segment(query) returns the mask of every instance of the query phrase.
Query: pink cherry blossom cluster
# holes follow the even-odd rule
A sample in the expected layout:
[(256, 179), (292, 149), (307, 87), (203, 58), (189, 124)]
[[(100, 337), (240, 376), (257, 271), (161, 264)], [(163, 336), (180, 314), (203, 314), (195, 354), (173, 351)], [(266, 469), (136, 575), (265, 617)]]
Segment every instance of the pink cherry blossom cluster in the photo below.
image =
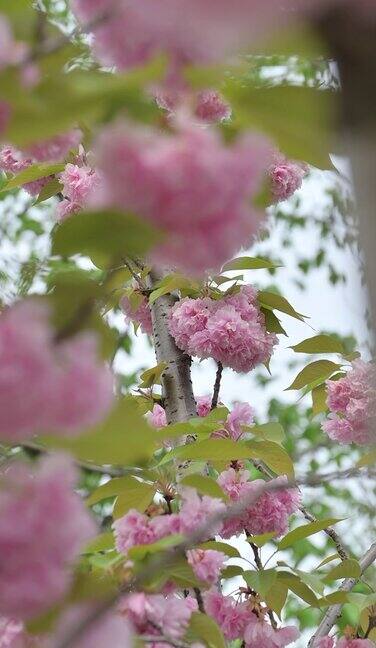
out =
[(189, 596), (185, 598), (179, 598), (175, 595), (165, 596), (157, 594), (146, 594), (141, 592), (128, 595), (119, 603), (119, 610), (121, 614), (131, 622), (131, 624), (140, 635), (146, 634), (158, 637), (162, 634), (172, 640), (177, 641), (183, 638), (193, 612), (197, 611), (198, 608), (196, 600)]
[[(241, 247), (248, 244), (257, 231), (260, 221), (260, 214), (249, 205), (257, 192), (261, 179), (270, 158), (270, 146), (263, 138), (247, 135), (227, 147), (222, 141), (218, 132), (191, 126), (183, 128), (172, 134), (166, 134), (153, 130), (118, 125), (104, 129), (97, 146), (98, 167), (102, 177), (101, 186), (93, 200), (94, 206), (110, 206), (133, 212), (138, 216), (147, 220), (163, 231), (164, 238), (153, 250), (151, 256), (154, 262), (175, 266), (192, 274), (201, 274), (210, 269), (217, 269)], [(189, 241), (189, 254), (187, 254), (187, 241)]]
[(303, 179), (308, 171), (308, 166), (304, 163), (297, 162), (289, 160), (282, 155), (278, 154), (274, 156), (273, 162), (270, 166), (268, 172), (271, 183), (271, 190), (273, 201), (275, 203), (286, 200), (292, 196), (297, 190), (301, 188)]
[(266, 621), (265, 616), (266, 609), (250, 600), (236, 601), (230, 596), (224, 596), (214, 588), (204, 594), (205, 612), (217, 622), (227, 640), (232, 641), (240, 637), (244, 640), (246, 648), (283, 648), (297, 639), (299, 635), (298, 629), (291, 626), (283, 628), (275, 629)]
[(230, 107), (217, 91), (208, 89), (201, 91), (193, 96), (186, 90), (181, 90), (174, 88), (163, 87), (155, 90), (155, 98), (158, 106), (168, 112), (171, 116), (181, 109), (191, 109), (193, 116), (205, 123), (214, 123), (223, 121), (229, 119), (232, 111)]
[(44, 432), (74, 435), (102, 420), (109, 410), (113, 401), (113, 381), (111, 372), (98, 357), (96, 336), (90, 332), (81, 333), (58, 344), (54, 340), (54, 330), (49, 322), (50, 312), (46, 303), (36, 299), (29, 299), (17, 303), (3, 312), (0, 317), (0, 438), (16, 442)]
[(132, 321), (140, 325), (141, 331), (145, 334), (152, 335), (152, 323), (151, 312), (147, 298), (138, 291), (136, 291), (137, 299), (137, 305), (134, 307), (129, 296), (125, 294), (120, 301), (120, 305), (126, 316), (126, 324)]
[(58, 219), (63, 220), (68, 216), (79, 212), (87, 203), (92, 193), (98, 186), (100, 182), (100, 176), (95, 170), (88, 165), (86, 160), (81, 160), (79, 156), (75, 164), (69, 163), (66, 166), (64, 171), (58, 176), (63, 186), (62, 191), (64, 198), (58, 205)]
[[(11, 146), (4, 146), (0, 151), (0, 170), (10, 174), (17, 174), (26, 169), (34, 163), (55, 162), (60, 162), (66, 157), (70, 150), (76, 148), (81, 140), (83, 134), (77, 129), (44, 141), (33, 144), (23, 151), (20, 151)], [(37, 196), (45, 185), (50, 181), (52, 176), (48, 176), (30, 182), (23, 185), (23, 187), (31, 196)]]
[(327, 381), (328, 396), (327, 403), (331, 413), (330, 418), (321, 426), (331, 439), (343, 444), (356, 443), (362, 445), (376, 443), (375, 429), (376, 413), (376, 368), (374, 364), (357, 360), (352, 363), (352, 368), (342, 379)]
[[(222, 427), (213, 433), (211, 437), (218, 438), (230, 438), (237, 441), (244, 435), (243, 425), (249, 425), (253, 422), (254, 412), (250, 405), (246, 403), (236, 403), (224, 422)], [(154, 427), (161, 428), (167, 425), (167, 422), (165, 410), (157, 403), (155, 403), (152, 411), (147, 414), (148, 421)], [(209, 395), (196, 398), (197, 412), (198, 416), (203, 417), (210, 413), (212, 399)]]
[[(114, 522), (113, 526), (117, 550), (125, 555), (133, 546), (153, 543), (166, 536), (179, 533), (191, 533), (193, 529), (200, 527), (206, 521), (208, 516), (225, 510), (225, 504), (220, 500), (206, 496), (200, 498), (196, 491), (190, 488), (184, 488), (181, 493), (182, 499), (182, 504), (179, 512), (167, 515), (158, 515), (151, 518), (146, 515), (132, 509), (125, 515)], [(211, 530), (212, 534), (216, 533), (221, 527), (220, 523)]]
[(31, 618), (50, 608), (66, 592), (71, 580), (70, 568), (84, 546), (96, 533), (96, 527), (83, 502), (73, 491), (77, 476), (70, 459), (61, 454), (42, 459), (34, 472), (27, 464), (17, 463), (2, 471), (1, 478), (2, 488), (0, 492), (0, 570), (2, 575), (0, 585), (0, 609), (4, 615), (22, 620)]
[(367, 639), (363, 639), (347, 637), (341, 637), (336, 641), (334, 637), (327, 636), (322, 638), (315, 644), (315, 648), (374, 648), (374, 643)]
[[(276, 537), (287, 533), (289, 516), (299, 509), (300, 501), (300, 492), (296, 489), (285, 489), (281, 488), (274, 491), (264, 492), (258, 499), (256, 504), (250, 506), (244, 513), (239, 516), (225, 521), (221, 533), (224, 538), (228, 538), (234, 535), (238, 535), (244, 531), (252, 535), (256, 535), (275, 531)], [(264, 482), (260, 479), (249, 481), (250, 473), (246, 470), (236, 471), (233, 467), (219, 474), (218, 483), (233, 502), (241, 501), (257, 491)], [(288, 480), (282, 475), (271, 482), (282, 485)]]
[(190, 355), (205, 358), (211, 357), (238, 372), (248, 372), (253, 369), (259, 364), (268, 362), (277, 341), (276, 335), (266, 331), (264, 317), (260, 310), (257, 300), (257, 292), (252, 286), (243, 286), (239, 293), (217, 300), (213, 300), (209, 298), (195, 299), (186, 298), (177, 303), (172, 309), (169, 321), (169, 330), (178, 347)]

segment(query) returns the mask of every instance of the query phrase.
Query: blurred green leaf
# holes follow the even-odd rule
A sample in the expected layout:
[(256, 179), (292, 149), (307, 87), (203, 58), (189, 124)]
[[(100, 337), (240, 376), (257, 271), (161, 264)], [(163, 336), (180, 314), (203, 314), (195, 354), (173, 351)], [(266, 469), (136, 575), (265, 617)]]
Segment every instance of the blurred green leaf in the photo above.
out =
[(259, 257), (250, 257), (244, 256), (236, 258), (229, 262), (224, 265), (221, 272), (224, 272), (236, 270), (248, 270), (265, 269), (276, 268), (281, 267), (270, 260)]
[(214, 498), (218, 498), (225, 501), (228, 501), (228, 497), (216, 481), (210, 477), (204, 475), (196, 474), (191, 474), (183, 478), (180, 482), (181, 485), (190, 487), (196, 489), (200, 494), (207, 495)]

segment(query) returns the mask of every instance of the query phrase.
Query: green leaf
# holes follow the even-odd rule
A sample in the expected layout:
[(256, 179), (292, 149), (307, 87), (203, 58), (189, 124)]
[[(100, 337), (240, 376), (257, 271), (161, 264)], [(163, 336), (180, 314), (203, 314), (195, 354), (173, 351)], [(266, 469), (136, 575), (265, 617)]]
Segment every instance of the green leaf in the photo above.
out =
[(298, 390), (318, 380), (323, 381), (330, 377), (333, 373), (341, 368), (341, 365), (328, 360), (318, 360), (307, 365), (296, 377), (293, 382), (285, 391), (290, 390)]
[(270, 269), (282, 267), (269, 260), (259, 257), (252, 257), (244, 256), (236, 258), (229, 262), (224, 265), (221, 272), (224, 272), (236, 270), (247, 270), (266, 269)]
[(203, 642), (210, 648), (227, 648), (222, 634), (216, 622), (209, 616), (200, 612), (194, 612), (191, 616), (189, 627), (189, 633), (194, 635), (195, 638), (201, 642)]
[(287, 548), (297, 541), (315, 534), (343, 520), (339, 518), (329, 518), (322, 520), (318, 520), (305, 525), (300, 526), (287, 534), (278, 544), (278, 549), (282, 550)]
[(57, 228), (53, 236), (52, 251), (54, 255), (68, 256), (78, 254), (86, 255), (90, 257), (99, 258), (104, 262), (110, 263), (127, 255), (142, 255), (157, 241), (157, 235), (155, 229), (143, 220), (137, 219), (134, 215), (112, 211), (99, 211), (97, 212), (82, 212), (62, 222)]
[(227, 565), (221, 572), (221, 578), (224, 579), (231, 579), (235, 577), (242, 576), (244, 572), (244, 569), (238, 565)]
[(111, 531), (102, 533), (92, 540), (85, 548), (83, 552), (84, 554), (88, 554), (100, 552), (109, 550), (114, 549), (114, 535)]
[(114, 505), (113, 514), (113, 518), (116, 519), (123, 516), (131, 509), (135, 509), (143, 513), (152, 501), (156, 491), (156, 488), (152, 485), (133, 479), (125, 492), (118, 495)]
[(1, 188), (1, 192), (20, 187), (24, 184), (62, 172), (66, 168), (64, 164), (39, 163), (41, 164), (33, 165), (22, 171), (11, 179)]
[(227, 556), (233, 558), (240, 558), (241, 556), (238, 550), (233, 546), (227, 543), (218, 541), (208, 541), (201, 544), (197, 547), (206, 550), (213, 550), (218, 551), (223, 553)]
[(328, 408), (327, 403), (327, 391), (325, 383), (317, 386), (312, 389), (312, 407), (313, 417), (320, 413), (326, 412)]
[(153, 385), (157, 383), (160, 384), (161, 376), (168, 365), (166, 362), (162, 362), (157, 365), (143, 372), (140, 376), (141, 381), (140, 388), (148, 388), (153, 387)]
[(234, 459), (245, 459), (251, 457), (251, 452), (245, 444), (236, 442), (230, 439), (206, 439), (202, 441), (197, 441), (185, 446), (179, 447), (166, 454), (159, 465), (162, 465), (176, 458), (184, 460), (224, 461), (230, 461)]
[(146, 555), (150, 554), (154, 554), (176, 546), (180, 544), (184, 538), (182, 534), (172, 534), (157, 541), (153, 543), (142, 545), (136, 545), (132, 547), (128, 550), (127, 555), (130, 559), (135, 560), (142, 560)]
[(153, 304), (159, 297), (177, 290), (185, 290), (192, 293), (198, 292), (200, 287), (198, 283), (191, 280), (181, 275), (177, 274), (173, 274), (167, 276), (159, 283), (157, 288), (150, 294), (149, 299), (149, 303)]
[(248, 585), (257, 592), (259, 593), (263, 600), (264, 600), (276, 581), (277, 577), (277, 573), (275, 569), (269, 569), (265, 570), (253, 571), (248, 571), (244, 572), (243, 577)]
[(343, 354), (345, 351), (341, 342), (337, 339), (329, 335), (317, 335), (307, 339), (295, 345), (290, 347), (293, 350), (298, 353), (314, 354), (329, 353), (334, 353)]
[(280, 423), (274, 422), (252, 426), (241, 426), (247, 431), (266, 440), (272, 441), (276, 443), (280, 444), (284, 442), (286, 437), (282, 426)]
[(277, 576), (278, 580), (285, 585), (300, 598), (304, 601), (310, 605), (314, 607), (318, 607), (318, 600), (314, 592), (297, 576), (284, 571), (280, 571)]
[(197, 490), (200, 494), (207, 495), (211, 497), (221, 499), (228, 502), (228, 497), (216, 481), (210, 477), (203, 475), (196, 474), (192, 474), (185, 477), (180, 481), (181, 485), (191, 487)]
[(335, 92), (328, 90), (317, 89), (295, 85), (279, 85), (275, 87), (260, 88), (238, 80), (230, 81), (222, 89), (225, 96), (230, 102), (233, 108), (235, 117), (233, 128), (243, 129), (254, 128), (271, 136), (278, 146), (288, 157), (299, 160), (303, 160), (320, 168), (331, 168), (329, 153), (333, 151), (333, 135), (335, 128), (334, 123), (338, 99)]
[(359, 578), (361, 574), (361, 569), (359, 563), (354, 559), (348, 559), (343, 561), (332, 569), (325, 575), (324, 582), (330, 582), (334, 580), (345, 578)]
[(265, 598), (265, 601), (268, 607), (270, 608), (280, 617), (282, 609), (285, 604), (288, 592), (288, 586), (278, 579), (274, 583), (272, 588), (268, 592)]
[(338, 552), (327, 557), (319, 563), (315, 569), (318, 570), (318, 569), (326, 564), (335, 560), (339, 560), (339, 557)]
[(35, 204), (39, 204), (44, 201), (52, 197), (57, 195), (62, 190), (62, 186), (59, 180), (55, 176), (43, 187), (39, 194)]
[(123, 477), (118, 477), (111, 479), (104, 484), (103, 484), (93, 491), (86, 500), (86, 504), (89, 506), (93, 505), (104, 499), (117, 496), (120, 493), (129, 487), (130, 483), (135, 479), (130, 476), (125, 476)]
[(38, 443), (47, 448), (61, 449), (71, 453), (80, 460), (88, 462), (93, 462), (101, 464), (126, 465), (140, 465), (147, 461), (151, 456), (155, 447), (155, 437), (154, 432), (139, 413), (137, 406), (131, 397), (127, 397), (120, 400), (103, 423), (85, 432), (77, 438), (65, 438), (53, 436), (47, 436), (39, 437)]
[(285, 449), (276, 443), (269, 441), (248, 441), (246, 444), (252, 453), (251, 457), (261, 459), (264, 463), (276, 473), (280, 475), (287, 475), (293, 477), (294, 475), (294, 466), (292, 461)]
[(258, 535), (254, 535), (247, 537), (247, 541), (250, 543), (254, 544), (260, 548), (265, 545), (268, 541), (273, 539), (276, 535), (276, 532), (268, 532), (270, 533), (266, 533)]
[(286, 331), (282, 326), (279, 319), (278, 319), (273, 311), (267, 308), (260, 308), (261, 312), (264, 314), (265, 320), (265, 327), (268, 332), (273, 332), (279, 334), (287, 335)]
[(306, 317), (295, 310), (288, 300), (280, 295), (271, 292), (265, 291), (259, 291), (257, 297), (259, 303), (261, 307), (268, 309), (277, 310), (286, 314), (303, 322)]

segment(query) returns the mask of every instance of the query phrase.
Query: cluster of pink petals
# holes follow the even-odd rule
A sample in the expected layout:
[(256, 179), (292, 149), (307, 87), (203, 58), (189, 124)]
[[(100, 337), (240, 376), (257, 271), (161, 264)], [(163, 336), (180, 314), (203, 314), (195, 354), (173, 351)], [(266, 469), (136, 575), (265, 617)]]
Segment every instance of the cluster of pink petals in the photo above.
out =
[(327, 403), (331, 413), (330, 418), (321, 425), (331, 439), (343, 444), (356, 443), (362, 445), (376, 443), (375, 431), (376, 413), (376, 366), (371, 363), (366, 363), (360, 360), (352, 362), (352, 369), (341, 379), (327, 381), (328, 396)]
[(152, 324), (151, 311), (146, 297), (140, 294), (140, 298), (135, 309), (134, 307), (133, 309), (131, 299), (126, 295), (123, 296), (120, 302), (121, 307), (126, 316), (126, 324), (132, 321), (139, 324), (142, 332), (148, 335), (152, 335)]
[(210, 616), (218, 623), (225, 637), (229, 642), (240, 638), (244, 639), (247, 648), (283, 648), (298, 638), (299, 634), (296, 628), (290, 627), (275, 629), (262, 619), (257, 617), (252, 610), (252, 607), (245, 601), (236, 602), (231, 596), (224, 596), (214, 588), (204, 594), (205, 611)]
[(248, 244), (257, 230), (260, 220), (259, 215), (250, 205), (252, 197), (256, 194), (270, 155), (270, 146), (264, 138), (247, 135), (227, 147), (217, 132), (197, 127), (183, 128), (173, 135), (162, 133), (154, 130), (115, 125), (103, 131), (97, 147), (98, 165), (102, 178), (101, 187), (93, 201), (94, 206), (110, 206), (133, 212), (139, 217), (144, 218), (163, 231), (164, 238), (153, 250), (151, 255), (154, 262), (178, 267), (192, 274), (201, 274), (209, 269), (217, 269), (241, 247)]
[(165, 88), (161, 87), (155, 93), (155, 98), (158, 106), (167, 111), (170, 115), (174, 115), (180, 109), (187, 109), (192, 111), (192, 116), (197, 118), (204, 123), (214, 123), (226, 120), (231, 117), (231, 109), (218, 92), (210, 89), (202, 91), (192, 96), (185, 90), (181, 90), (174, 88)]
[[(30, 146), (22, 152), (11, 146), (4, 146), (0, 151), (0, 170), (11, 174), (15, 174), (19, 173), (35, 163), (54, 162), (61, 162), (67, 155), (69, 151), (77, 147), (82, 137), (81, 131), (76, 129), (61, 135), (58, 135), (50, 139), (38, 142)], [(52, 176), (48, 176), (25, 184), (23, 187), (30, 195), (34, 196), (38, 195), (43, 187), (48, 183)]]
[(301, 163), (287, 159), (283, 156), (278, 154), (269, 168), (268, 172), (271, 183), (271, 188), (272, 198), (275, 203), (286, 200), (292, 196), (297, 190), (301, 188), (303, 179), (308, 171), (308, 167), (305, 163)]
[(1, 474), (2, 488), (0, 494), (0, 569), (1, 573), (0, 592), (0, 609), (2, 614), (22, 620), (38, 615), (50, 607), (63, 596), (69, 586), (71, 575), (70, 568), (87, 542), (95, 535), (96, 527), (83, 502), (73, 491), (77, 477), (71, 461), (68, 457), (57, 455), (42, 459), (34, 472), (27, 464), (13, 464)]
[(0, 617), (0, 648), (27, 648), (27, 636), (25, 632), (23, 623), (12, 618)]
[(189, 596), (185, 598), (179, 598), (175, 595), (165, 596), (158, 594), (146, 594), (141, 592), (128, 595), (122, 600), (119, 606), (119, 612), (130, 621), (132, 625), (139, 634), (143, 634), (159, 636), (162, 634), (172, 640), (177, 641), (183, 637), (188, 626), (192, 613), (197, 611), (197, 604), (196, 600)]
[(63, 185), (62, 192), (64, 199), (58, 204), (58, 219), (63, 220), (68, 216), (77, 213), (85, 206), (88, 201), (90, 196), (98, 186), (100, 182), (99, 174), (93, 169), (85, 164), (77, 164), (68, 163), (65, 168), (64, 172), (60, 174), (59, 178)]
[[(126, 554), (131, 547), (138, 545), (151, 544), (166, 536), (180, 533), (184, 534), (189, 533), (203, 525), (211, 515), (225, 511), (225, 505), (222, 501), (206, 496), (200, 498), (196, 491), (190, 488), (184, 488), (182, 492), (182, 503), (179, 514), (161, 515), (152, 518), (133, 509), (113, 523), (117, 551)], [(214, 525), (209, 536), (217, 532), (221, 527), (221, 523)]]
[(374, 643), (367, 639), (350, 638), (346, 637), (342, 637), (336, 641), (334, 637), (327, 636), (322, 638), (315, 644), (315, 648), (374, 648)]
[(8, 66), (21, 63), (27, 51), (26, 45), (15, 41), (13, 35), (11, 27), (6, 17), (2, 14), (0, 14), (0, 70)]
[[(234, 535), (238, 535), (244, 531), (250, 534), (255, 535), (271, 532), (275, 532), (277, 537), (287, 533), (289, 516), (299, 508), (300, 502), (300, 495), (298, 489), (279, 489), (265, 492), (258, 497), (256, 503), (252, 504), (241, 515), (225, 521), (221, 533), (224, 538), (228, 538)], [(233, 502), (242, 501), (257, 493), (264, 482), (260, 480), (248, 481), (250, 474), (245, 470), (236, 471), (233, 467), (219, 474), (218, 483)], [(284, 476), (280, 476), (271, 482), (283, 486), (288, 479)]]
[(250, 286), (243, 286), (239, 293), (217, 300), (213, 300), (209, 298), (195, 299), (186, 298), (177, 303), (171, 311), (169, 322), (169, 330), (178, 347), (190, 355), (205, 358), (211, 357), (238, 372), (249, 372), (258, 364), (268, 362), (277, 341), (276, 335), (266, 331), (264, 319), (257, 302), (257, 291)]
[(49, 321), (50, 312), (46, 303), (32, 299), (19, 302), (2, 313), (0, 317), (0, 438), (14, 442), (45, 432), (73, 435), (102, 420), (109, 410), (113, 401), (113, 379), (109, 369), (98, 357), (96, 336), (90, 332), (81, 333), (58, 344), (54, 343), (54, 330)]
[(223, 553), (215, 550), (194, 549), (187, 552), (188, 563), (190, 564), (197, 578), (202, 581), (210, 585), (212, 585), (218, 581), (220, 573), (224, 565), (226, 557)]
[(166, 413), (163, 407), (157, 403), (153, 405), (153, 410), (146, 415), (148, 422), (154, 427), (158, 429), (167, 426), (167, 422)]

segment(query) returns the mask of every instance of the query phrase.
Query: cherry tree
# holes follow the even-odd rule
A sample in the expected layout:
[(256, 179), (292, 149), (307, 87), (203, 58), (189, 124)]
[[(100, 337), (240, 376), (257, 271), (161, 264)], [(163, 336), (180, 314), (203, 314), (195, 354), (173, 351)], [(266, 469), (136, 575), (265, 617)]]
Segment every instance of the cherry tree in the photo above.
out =
[[(353, 169), (371, 311), (375, 310), (373, 235), (374, 162), (370, 142), (375, 129), (373, 97), (375, 57), (376, 13), (373, 0), (297, 0), (285, 6), (278, 0), (179, 0), (73, 0), (69, 2), (0, 0), (0, 206), (10, 217), (17, 244), (27, 232), (28, 262), (10, 295), (4, 294), (0, 316), (0, 438), (1, 442), (0, 539), (0, 646), (15, 648), (127, 648), (131, 646), (234, 648), (281, 648), (290, 645), (318, 648), (371, 648), (376, 636), (376, 594), (370, 576), (376, 556), (375, 540), (363, 555), (340, 533), (337, 509), (317, 516), (307, 506), (307, 493), (355, 479), (372, 485), (376, 418), (375, 366), (339, 335), (313, 332), (291, 349), (307, 360), (286, 389), (312, 399), (308, 411), (294, 410), (302, 438), (305, 427), (313, 454), (323, 442), (335, 455), (338, 468), (300, 461), (282, 422), (286, 409), (262, 423), (257, 419), (257, 394), (248, 402), (224, 403), (221, 386), (224, 374), (271, 373), (289, 318), (307, 324), (307, 317), (290, 303), (288, 294), (271, 286), (259, 288), (257, 270), (277, 277), (281, 250), (272, 248), (268, 257), (245, 252), (269, 233), (272, 211), (287, 220), (283, 208), (317, 168), (334, 172), (330, 153), (349, 154)], [(135, 379), (116, 375), (116, 356), (131, 345), (131, 336), (115, 325), (120, 317), (153, 345), (156, 361)], [(326, 542), (321, 562), (310, 571), (299, 569), (298, 552), (316, 549), (308, 539), (317, 534)], [(206, 395), (197, 395), (191, 366), (206, 359), (215, 367)], [(288, 610), (291, 600), (314, 619), (306, 626)], [(358, 224), (346, 222), (346, 238), (356, 242)], [(352, 606), (352, 623), (345, 626), (346, 606)], [(282, 82), (274, 76), (278, 68), (284, 69)], [(323, 263), (320, 250), (314, 264)]]

